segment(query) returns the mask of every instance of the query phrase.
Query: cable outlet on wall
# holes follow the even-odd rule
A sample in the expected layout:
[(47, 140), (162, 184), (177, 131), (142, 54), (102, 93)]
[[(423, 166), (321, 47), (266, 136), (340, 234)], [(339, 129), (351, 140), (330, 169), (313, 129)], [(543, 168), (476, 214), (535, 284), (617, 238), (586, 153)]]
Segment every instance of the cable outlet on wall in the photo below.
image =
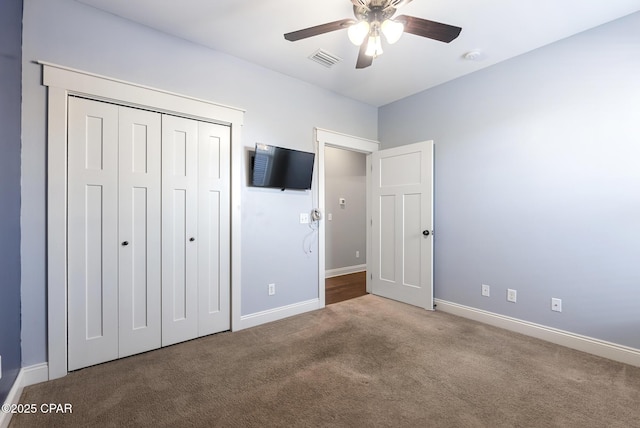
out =
[(516, 303), (517, 297), (517, 291), (513, 289), (507, 289), (507, 301), (511, 302)]
[(481, 288), (481, 292), (482, 296), (489, 297), (490, 297), (490, 286), (485, 284), (482, 284)]
[(275, 295), (276, 290), (275, 289), (275, 283), (270, 283), (272, 284), (268, 284), (268, 295)]
[(554, 311), (558, 312), (562, 312), (562, 300), (558, 298), (552, 298), (551, 301), (551, 310)]

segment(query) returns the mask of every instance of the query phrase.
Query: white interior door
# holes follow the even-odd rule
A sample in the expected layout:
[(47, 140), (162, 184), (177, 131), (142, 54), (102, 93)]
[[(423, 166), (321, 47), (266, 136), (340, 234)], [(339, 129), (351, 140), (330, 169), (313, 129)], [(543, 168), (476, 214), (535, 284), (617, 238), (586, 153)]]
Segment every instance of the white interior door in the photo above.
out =
[(198, 182), (198, 121), (167, 115), (162, 116), (162, 234), (163, 238), (162, 253), (162, 347), (198, 337), (198, 262), (197, 258)]
[(162, 346), (230, 329), (230, 127), (171, 116), (163, 115), (162, 123), (163, 147), (162, 189), (163, 196), (162, 303)]
[(433, 309), (432, 261), (433, 243), (432, 235), (433, 141), (428, 141), (374, 152), (371, 156), (372, 172), (372, 242), (371, 284), (372, 293), (378, 295), (428, 309)]
[(198, 337), (198, 266), (196, 237), (198, 230), (198, 121), (167, 115), (162, 115), (162, 347)]
[(69, 100), (68, 244), (69, 370), (76, 369), (160, 347), (161, 322), (160, 313), (160, 148), (160, 114), (73, 97)]
[(68, 265), (68, 369), (72, 370), (118, 358), (118, 202), (118, 106), (76, 98), (69, 98), (68, 125)]
[(68, 180), (68, 369), (73, 370), (229, 329), (230, 323), (230, 127), (95, 101), (71, 97), (69, 101), (68, 142), (69, 159)]
[(204, 122), (198, 122), (198, 235), (197, 239), (198, 259), (198, 299), (199, 303), (198, 314), (198, 337), (230, 329), (230, 169), (230, 127)]
[(161, 347), (161, 154), (161, 114), (125, 107), (119, 107), (119, 114), (119, 285), (119, 358)]

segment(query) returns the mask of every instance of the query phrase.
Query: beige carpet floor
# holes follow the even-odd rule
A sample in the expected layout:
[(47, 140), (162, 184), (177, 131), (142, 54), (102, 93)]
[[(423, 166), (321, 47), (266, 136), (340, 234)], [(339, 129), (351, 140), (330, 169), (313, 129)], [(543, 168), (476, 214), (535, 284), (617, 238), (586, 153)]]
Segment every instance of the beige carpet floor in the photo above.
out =
[(25, 388), (21, 403), (71, 403), (72, 414), (23, 414), (14, 416), (11, 427), (251, 427), (640, 427), (640, 368), (603, 359), (444, 313), (427, 311), (369, 295), (312, 312), (239, 332), (218, 334), (74, 372), (63, 378)]

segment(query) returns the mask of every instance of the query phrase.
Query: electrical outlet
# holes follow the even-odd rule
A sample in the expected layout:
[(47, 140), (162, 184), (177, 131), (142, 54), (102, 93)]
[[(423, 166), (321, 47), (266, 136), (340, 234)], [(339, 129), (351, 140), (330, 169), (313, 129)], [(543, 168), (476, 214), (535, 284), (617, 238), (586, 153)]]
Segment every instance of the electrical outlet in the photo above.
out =
[(309, 222), (309, 214), (307, 213), (300, 213), (300, 224), (308, 224)]
[(517, 291), (513, 289), (507, 289), (507, 301), (511, 302), (516, 303), (517, 297)]
[(2, 377), (2, 358), (0, 354), (0, 380)]
[(356, 251), (356, 255), (355, 253), (356, 258), (359, 258), (360, 257), (360, 253), (357, 249)]
[(558, 298), (552, 298), (551, 301), (551, 310), (554, 311), (558, 312), (562, 312), (562, 300)]
[(489, 297), (490, 297), (490, 286), (485, 284), (482, 284), (481, 288), (481, 292), (482, 296)]
[(268, 284), (268, 295), (275, 295), (275, 283), (270, 283), (272, 284)]

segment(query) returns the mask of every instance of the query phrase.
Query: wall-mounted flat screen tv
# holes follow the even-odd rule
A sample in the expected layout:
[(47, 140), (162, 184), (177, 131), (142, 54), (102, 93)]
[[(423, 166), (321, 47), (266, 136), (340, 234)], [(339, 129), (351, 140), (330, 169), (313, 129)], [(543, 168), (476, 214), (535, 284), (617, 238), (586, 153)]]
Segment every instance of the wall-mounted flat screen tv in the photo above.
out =
[(291, 189), (306, 190), (311, 188), (313, 169), (315, 154), (313, 153), (273, 146), (260, 143), (256, 143), (255, 152), (252, 163), (251, 185), (257, 187), (264, 187), (284, 189)]

